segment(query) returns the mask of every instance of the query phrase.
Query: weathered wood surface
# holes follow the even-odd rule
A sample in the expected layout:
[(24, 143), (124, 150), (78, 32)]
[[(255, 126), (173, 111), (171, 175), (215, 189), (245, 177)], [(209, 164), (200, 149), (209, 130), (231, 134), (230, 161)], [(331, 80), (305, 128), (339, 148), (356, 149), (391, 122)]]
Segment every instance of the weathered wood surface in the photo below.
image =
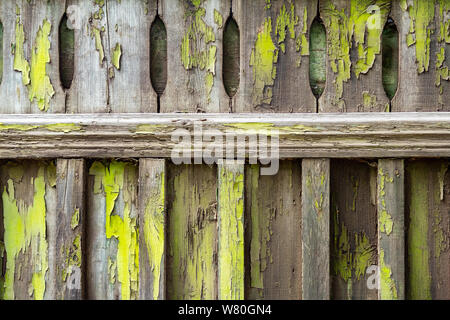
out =
[(103, 162), (97, 160), (88, 166), (89, 174), (87, 180), (87, 244), (86, 248), (87, 272), (87, 299), (137, 299), (139, 295), (138, 281), (139, 272), (138, 214), (137, 209), (138, 167), (132, 162), (111, 160)]
[(117, 1), (113, 0), (101, 1), (67, 0), (68, 14), (75, 32), (75, 51), (74, 76), (71, 87), (68, 91), (67, 104), (66, 108), (68, 113), (91, 112), (97, 113), (112, 112), (157, 112), (157, 106), (156, 95), (151, 86), (150, 77), (150, 27), (156, 13), (156, 1), (137, 1), (129, 0)]
[[(450, 113), (362, 113), (358, 114), (281, 114), (276, 117), (262, 114), (231, 114), (224, 118), (220, 114), (206, 115), (189, 114), (185, 115), (133, 115), (42, 115), (0, 115), (0, 158), (99, 157), (103, 158), (120, 157), (170, 157), (174, 146), (180, 146), (178, 140), (172, 141), (172, 135), (176, 129), (186, 129), (185, 133), (193, 134), (194, 123), (201, 124), (204, 131), (211, 129), (216, 129), (223, 133), (229, 132), (238, 135), (247, 135), (255, 131), (263, 136), (272, 135), (278, 130), (280, 158), (299, 157), (395, 157), (450, 157)], [(203, 147), (214, 145), (204, 142)]]
[(324, 245), (330, 243), (330, 159), (303, 159), (302, 164), (302, 299), (307, 300), (326, 300), (330, 299), (330, 286), (331, 282), (330, 275), (330, 245)]
[(160, 112), (228, 112), (229, 106), (229, 99), (223, 86), (222, 75), (222, 45), (223, 27), (230, 10), (230, 0), (188, 1), (160, 0), (158, 13), (165, 24), (167, 32), (167, 85), (164, 93), (161, 97)]
[(50, 243), (55, 246), (49, 248), (55, 254), (54, 264), (50, 270), (54, 287), (54, 298), (64, 300), (79, 300), (85, 298), (85, 271), (86, 262), (83, 254), (86, 240), (85, 235), (85, 217), (86, 219), (85, 198), (86, 193), (85, 186), (85, 160), (81, 159), (58, 159), (56, 171), (56, 188), (57, 196), (55, 228), (54, 232), (56, 235), (55, 243)]
[(301, 165), (299, 161), (281, 161), (278, 173), (272, 176), (260, 174), (261, 165), (254, 165), (246, 166), (245, 216), (245, 260), (246, 272), (245, 295), (246, 299), (301, 299), (302, 280), (301, 275), (302, 240), (301, 219)]
[(407, 244), (407, 290), (406, 295), (408, 299), (450, 299), (449, 287), (450, 283), (450, 221), (449, 217), (450, 207), (450, 179), (448, 158), (440, 160), (432, 160), (408, 161), (406, 165), (406, 186), (405, 193), (406, 199), (405, 206), (406, 212)]
[(189, 165), (179, 165), (169, 164), (168, 169), (168, 180), (167, 187), (168, 201), (167, 214), (168, 232), (166, 272), (167, 286), (167, 299), (217, 299), (218, 293), (217, 277), (218, 269), (218, 260), (217, 201), (217, 166)]
[(398, 90), (392, 102), (392, 111), (450, 111), (450, 87), (448, 69), (448, 44), (450, 40), (448, 32), (450, 5), (448, 1), (425, 0), (421, 1), (397, 1), (392, 2), (392, 16), (397, 26), (399, 33), (399, 77)]
[(53, 285), (55, 272), (54, 268), (57, 253), (52, 249), (56, 247), (58, 222), (56, 207), (56, 167), (53, 162), (33, 161), (4, 163), (1, 167), (2, 212), (0, 213), (3, 226), (2, 250), (3, 256), (3, 273), (0, 279), (0, 298), (8, 300), (15, 299), (27, 300), (32, 299), (56, 299)]
[(327, 68), (327, 79), (325, 89), (319, 100), (319, 112), (380, 112), (389, 110), (389, 102), (382, 85), (381, 35), (390, 9), (390, 1), (385, 0), (369, 1), (324, 0), (320, 2), (320, 15), (324, 23), (327, 33), (327, 47), (328, 51)]
[(58, 46), (59, 24), (65, 9), (65, 1), (52, 1), (37, 0), (33, 1), (0, 1), (0, 19), (3, 25), (3, 77), (0, 87), (0, 109), (2, 113), (39, 113), (48, 111), (54, 113), (64, 113), (65, 95), (60, 83), (59, 70), (59, 59)]
[(165, 299), (166, 290), (166, 262), (166, 246), (165, 242), (166, 232), (166, 196), (166, 181), (167, 177), (165, 160), (155, 159), (139, 159), (139, 249), (139, 290), (140, 294), (139, 298), (145, 300), (160, 300)]
[(331, 181), (330, 185), (331, 209), (331, 255), (332, 299), (377, 299), (377, 290), (367, 286), (370, 274), (366, 273), (368, 268), (377, 263), (377, 237), (376, 174), (376, 167), (371, 167), (368, 163), (349, 160), (331, 160)]
[(230, 164), (226, 163), (218, 165), (218, 227), (219, 231), (218, 238), (218, 299), (225, 300), (244, 300), (244, 164)]
[(233, 15), (239, 26), (241, 34), (240, 40), (241, 48), (240, 64), (241, 68), (239, 89), (234, 100), (233, 109), (239, 112), (316, 112), (315, 99), (311, 91), (309, 83), (309, 32), (311, 23), (317, 13), (317, 1), (269, 1), (261, 0), (253, 1), (239, 0), (232, 2), (233, 10)]
[(380, 280), (378, 292), (378, 298), (382, 300), (405, 300), (405, 248), (404, 189), (404, 160), (388, 159), (379, 159), (378, 164), (377, 193), (378, 223), (378, 263)]

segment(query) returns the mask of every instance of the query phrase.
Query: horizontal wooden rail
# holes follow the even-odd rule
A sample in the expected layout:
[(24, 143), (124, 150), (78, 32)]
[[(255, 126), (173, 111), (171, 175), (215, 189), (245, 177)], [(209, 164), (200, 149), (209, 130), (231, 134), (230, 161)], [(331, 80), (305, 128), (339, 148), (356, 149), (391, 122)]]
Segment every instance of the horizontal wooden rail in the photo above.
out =
[[(279, 158), (305, 158), (324, 157), (328, 158), (373, 157), (379, 158), (390, 157), (450, 157), (450, 113), (444, 112), (435, 113), (357, 113), (335, 114), (226, 114), (123, 114), (54, 114), (0, 115), (0, 158), (65, 158), (78, 157), (91, 158), (170, 157), (173, 147), (180, 147), (180, 140), (174, 138), (175, 129), (185, 129), (177, 133), (190, 134), (192, 143), (185, 147), (194, 154), (202, 149), (215, 147), (223, 144), (218, 139), (214, 142), (193, 143), (201, 140), (199, 135), (213, 129), (216, 134), (228, 135), (243, 136), (255, 133), (260, 137), (279, 137)], [(246, 153), (256, 150), (246, 144)]]

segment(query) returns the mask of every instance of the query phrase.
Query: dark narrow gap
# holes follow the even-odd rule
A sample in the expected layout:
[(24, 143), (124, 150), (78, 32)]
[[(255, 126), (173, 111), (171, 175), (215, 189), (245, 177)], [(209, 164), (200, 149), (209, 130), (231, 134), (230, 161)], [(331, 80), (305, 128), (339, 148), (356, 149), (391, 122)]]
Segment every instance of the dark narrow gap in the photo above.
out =
[(2, 81), (3, 71), (3, 26), (1, 20), (0, 23), (0, 85)]
[(392, 99), (395, 95), (397, 89), (398, 81), (399, 46), (399, 40), (398, 31), (394, 21), (390, 18), (388, 18), (383, 31), (382, 36), (382, 81), (384, 89), (389, 99), (392, 101)]
[(316, 114), (318, 111), (318, 101), (324, 90), (326, 81), (326, 31), (323, 22), (318, 14), (311, 25), (310, 32), (310, 53), (309, 76), (310, 86), (313, 93), (316, 98)]
[(151, 26), (150, 35), (150, 74), (152, 86), (157, 94), (157, 112), (160, 113), (160, 98), (164, 91), (166, 86), (167, 80), (167, 34), (165, 26), (159, 15), (157, 14)]
[(59, 60), (60, 78), (63, 89), (69, 89), (71, 85), (73, 79), (74, 71), (74, 30), (70, 30), (67, 25), (68, 18), (66, 14), (64, 14), (60, 24), (59, 31)]
[(230, 15), (226, 21), (223, 33), (223, 66), (222, 70), (223, 82), (225, 90), (230, 99), (230, 112), (233, 112), (232, 105), (232, 99), (238, 90), (240, 81), (240, 30), (233, 16), (232, 10), (230, 8)]

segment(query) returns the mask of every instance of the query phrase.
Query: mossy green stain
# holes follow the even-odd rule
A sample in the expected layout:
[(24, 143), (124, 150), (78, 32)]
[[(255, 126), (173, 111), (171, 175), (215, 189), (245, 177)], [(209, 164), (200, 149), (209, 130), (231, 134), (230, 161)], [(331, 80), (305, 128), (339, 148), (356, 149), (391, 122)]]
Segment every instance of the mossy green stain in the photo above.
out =
[(244, 299), (244, 228), (243, 224), (244, 214), (244, 177), (243, 173), (225, 166), (219, 166), (219, 205), (218, 203), (219, 214), (219, 299), (232, 300)]
[[(126, 169), (128, 173), (127, 178), (133, 183), (135, 172), (134, 168), (130, 163), (113, 161), (106, 165), (96, 160), (91, 167), (89, 173), (95, 176), (94, 189), (94, 193), (104, 192), (106, 206), (105, 210), (106, 218), (105, 231), (107, 239), (116, 238), (118, 241), (118, 247), (116, 260), (117, 266), (118, 279), (121, 284), (121, 299), (128, 300), (137, 296), (138, 288), (139, 260), (138, 229), (136, 218), (130, 217), (131, 198), (130, 191), (123, 187)], [(112, 215), (116, 200), (120, 193), (122, 193), (125, 204), (122, 218), (118, 215)]]
[(161, 271), (163, 267), (162, 265), (162, 261), (164, 253), (165, 231), (165, 176), (163, 171), (155, 177), (155, 178), (159, 187), (152, 190), (148, 198), (145, 210), (144, 217), (143, 233), (151, 270), (153, 281), (153, 299), (158, 300), (160, 293), (160, 283), (162, 275)]
[[(46, 237), (46, 214), (45, 191), (46, 187), (44, 173), (45, 175), (45, 167), (42, 163), (39, 167), (37, 174), (32, 180), (34, 191), (33, 201), (32, 205), (28, 206), (19, 198), (16, 199), (14, 181), (11, 177), (7, 180), (7, 184), (4, 188), (2, 195), (4, 219), (4, 241), (7, 260), (4, 284), (3, 299), (10, 300), (15, 299), (14, 288), (14, 283), (16, 279), (16, 259), (19, 254), (31, 250), (31, 254), (30, 259), (33, 263), (33, 273), (30, 288), (30, 294), (34, 294), (34, 299), (39, 300), (43, 299), (45, 291), (45, 276), (48, 269), (48, 245)], [(4, 165), (3, 169), (9, 171), (9, 167)], [(20, 270), (18, 270), (17, 277), (20, 277)], [(20, 170), (25, 170), (22, 166)], [(17, 171), (13, 175), (17, 176)]]
[(39, 109), (42, 111), (47, 111), (49, 107), (50, 99), (54, 96), (55, 92), (48, 75), (47, 74), (47, 64), (50, 63), (50, 56), (49, 52), (50, 48), (50, 42), (49, 37), (51, 29), (51, 23), (45, 18), (42, 25), (37, 32), (35, 43), (32, 50), (30, 78), (29, 93), (29, 97), (30, 101), (36, 101)]

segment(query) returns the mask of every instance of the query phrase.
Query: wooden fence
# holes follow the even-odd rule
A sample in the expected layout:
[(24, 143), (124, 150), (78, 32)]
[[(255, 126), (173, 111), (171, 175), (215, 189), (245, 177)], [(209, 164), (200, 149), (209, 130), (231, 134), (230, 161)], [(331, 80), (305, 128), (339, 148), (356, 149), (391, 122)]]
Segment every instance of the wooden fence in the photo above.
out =
[[(0, 299), (450, 299), (450, 90), (448, 65), (450, 36), (450, 0), (231, 0), (0, 0), (0, 132)], [(193, 137), (194, 144), (180, 148), (191, 157), (206, 150), (208, 144), (196, 145), (197, 128), (245, 137), (254, 132), (272, 143), (278, 138), (280, 163), (276, 175), (261, 175), (262, 164), (249, 163), (253, 148), (247, 144), (244, 154), (246, 162), (173, 164), (170, 156), (177, 145), (172, 136), (178, 129)], [(316, 36), (324, 41), (324, 47), (310, 38), (312, 26), (322, 24), (326, 34)], [(385, 24), (399, 37), (384, 41)], [(223, 147), (227, 142), (213, 140), (208, 147)], [(240, 154), (233, 148), (229, 155), (238, 159)]]

